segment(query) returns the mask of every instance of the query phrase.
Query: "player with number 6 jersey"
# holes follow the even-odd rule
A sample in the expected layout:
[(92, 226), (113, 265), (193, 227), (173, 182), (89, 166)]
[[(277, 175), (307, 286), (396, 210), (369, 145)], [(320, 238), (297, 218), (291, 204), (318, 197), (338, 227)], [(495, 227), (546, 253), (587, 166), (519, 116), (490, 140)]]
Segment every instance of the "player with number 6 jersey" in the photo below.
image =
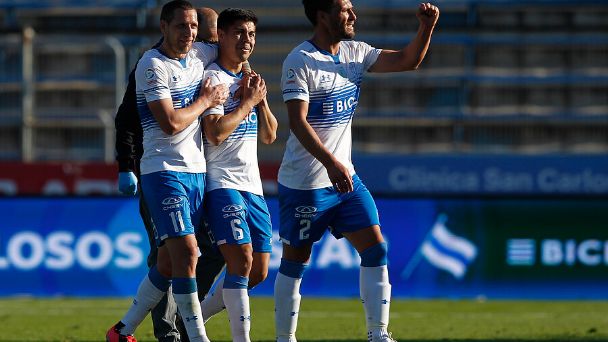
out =
[(213, 291), (201, 303), (203, 315), (207, 319), (225, 307), (228, 313), (233, 341), (246, 342), (250, 340), (250, 315), (248, 290), (266, 278), (270, 259), (272, 234), (270, 216), (263, 194), (257, 156), (257, 139), (267, 144), (272, 143), (276, 137), (277, 122), (270, 109), (266, 97), (266, 86), (262, 77), (243, 66), (255, 48), (257, 17), (249, 10), (230, 8), (221, 12), (218, 18), (219, 58), (206, 71), (212, 80), (212, 84), (226, 84), (229, 88), (229, 99), (223, 104), (207, 110), (203, 115), (205, 138), (204, 143), (208, 171), (205, 206), (206, 220), (215, 241), (226, 261), (226, 275), (218, 280)]

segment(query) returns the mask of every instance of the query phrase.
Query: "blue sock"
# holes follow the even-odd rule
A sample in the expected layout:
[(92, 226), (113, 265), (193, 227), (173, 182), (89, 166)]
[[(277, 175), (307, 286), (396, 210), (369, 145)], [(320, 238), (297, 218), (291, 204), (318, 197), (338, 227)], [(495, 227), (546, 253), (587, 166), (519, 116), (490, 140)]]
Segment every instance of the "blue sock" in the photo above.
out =
[(281, 259), (281, 263), (280, 265), (279, 272), (286, 276), (293, 278), (302, 278), (305, 271), (308, 266), (308, 264), (291, 261), (285, 259)]
[(361, 261), (361, 266), (368, 267), (375, 267), (387, 265), (387, 251), (388, 251), (386, 242), (382, 242), (375, 245), (365, 250), (360, 253)]

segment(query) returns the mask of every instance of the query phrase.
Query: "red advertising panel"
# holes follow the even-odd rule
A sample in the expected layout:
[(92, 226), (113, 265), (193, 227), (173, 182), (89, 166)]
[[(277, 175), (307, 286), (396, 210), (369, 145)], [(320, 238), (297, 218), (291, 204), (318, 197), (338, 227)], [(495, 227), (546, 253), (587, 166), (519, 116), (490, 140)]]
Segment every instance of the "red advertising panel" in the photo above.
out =
[[(51, 196), (74, 195), (117, 195), (117, 168), (116, 164), (98, 163), (80, 163), (66, 162), (64, 163), (0, 163), (0, 195), (8, 196), (19, 195), (46, 195)], [(278, 165), (271, 163), (259, 165), (266, 193), (271, 194), (276, 193), (276, 178)]]

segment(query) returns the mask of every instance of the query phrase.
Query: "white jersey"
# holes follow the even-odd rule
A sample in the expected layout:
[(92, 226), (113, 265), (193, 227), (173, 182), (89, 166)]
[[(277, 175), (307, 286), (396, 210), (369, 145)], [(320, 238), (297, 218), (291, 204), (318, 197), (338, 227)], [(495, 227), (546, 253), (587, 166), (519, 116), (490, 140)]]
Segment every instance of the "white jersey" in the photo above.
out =
[[(227, 188), (250, 192), (259, 195), (263, 195), (262, 184), (258, 166), (257, 151), (257, 137), (258, 133), (257, 108), (255, 107), (237, 127), (219, 146), (214, 146), (204, 138), (204, 144), (205, 154), (207, 158), (207, 176), (206, 191), (211, 191), (220, 188)], [(234, 95), (238, 88), (241, 75), (236, 75), (224, 69), (214, 62), (206, 71), (206, 77), (212, 77), (211, 85), (222, 83), (229, 87), (230, 96), (224, 104), (207, 110), (204, 115), (223, 115), (228, 114), (235, 110), (240, 103), (240, 98), (235, 98)]]
[[(351, 129), (352, 119), (358, 102), (361, 82), (363, 75), (376, 61), (381, 51), (363, 42), (351, 41), (341, 41), (337, 56), (319, 49), (310, 41), (305, 41), (290, 52), (283, 64), (281, 85), (282, 84), (283, 101), (300, 100), (307, 101), (309, 106), (306, 120), (314, 130), (325, 147), (349, 170), (351, 175), (355, 173), (351, 158), (351, 148), (352, 144)], [(278, 180), (280, 184), (293, 189), (306, 190), (333, 186), (323, 165), (305, 149), (291, 131), (279, 171)]]
[(137, 102), (143, 133), (143, 153), (140, 166), (141, 174), (146, 174), (161, 171), (171, 171), (195, 173), (202, 173), (206, 171), (206, 165), (203, 149), (200, 117), (182, 131), (172, 136), (163, 132), (146, 103), (162, 99), (171, 99), (175, 109), (187, 107), (198, 97), (203, 77), (204, 67), (217, 57), (217, 46), (201, 43), (195, 43), (184, 59), (179, 60), (167, 57), (157, 49), (148, 50), (142, 57), (139, 62), (135, 73)]

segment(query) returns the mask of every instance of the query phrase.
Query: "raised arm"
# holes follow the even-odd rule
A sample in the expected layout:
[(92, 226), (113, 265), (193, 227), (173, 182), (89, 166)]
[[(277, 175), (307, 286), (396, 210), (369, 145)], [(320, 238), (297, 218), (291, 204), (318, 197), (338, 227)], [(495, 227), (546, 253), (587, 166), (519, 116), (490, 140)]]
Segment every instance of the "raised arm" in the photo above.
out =
[(332, 183), (338, 191), (343, 193), (353, 191), (352, 177), (350, 175), (348, 168), (338, 161), (334, 156), (323, 144), (314, 130), (306, 120), (308, 109), (308, 103), (301, 100), (291, 100), (286, 102), (287, 106), (289, 121), (289, 125), (290, 129), (307, 151), (323, 164)]
[(419, 22), (419, 27), (415, 38), (406, 46), (400, 50), (382, 50), (376, 61), (369, 70), (371, 72), (380, 72), (378, 73), (416, 70), (424, 58), (428, 49), (433, 31), (439, 17), (439, 9), (435, 6), (428, 3), (421, 3), (416, 14)]
[(259, 77), (248, 77), (243, 79), (241, 87), (242, 97), (238, 106), (231, 112), (227, 114), (209, 114), (204, 117), (204, 129), (207, 140), (216, 146), (221, 144), (240, 124), (249, 114), (252, 110), (266, 95), (266, 86), (264, 80)]
[(227, 87), (223, 84), (219, 84), (214, 86), (210, 86), (210, 80), (209, 78), (204, 81), (201, 87), (198, 98), (188, 106), (183, 108), (177, 109), (173, 108), (173, 103), (171, 99), (167, 98), (149, 102), (148, 105), (154, 117), (158, 122), (160, 127), (166, 134), (171, 135), (177, 134), (194, 122), (203, 112), (209, 108), (223, 103), (227, 99), (228, 93)]

